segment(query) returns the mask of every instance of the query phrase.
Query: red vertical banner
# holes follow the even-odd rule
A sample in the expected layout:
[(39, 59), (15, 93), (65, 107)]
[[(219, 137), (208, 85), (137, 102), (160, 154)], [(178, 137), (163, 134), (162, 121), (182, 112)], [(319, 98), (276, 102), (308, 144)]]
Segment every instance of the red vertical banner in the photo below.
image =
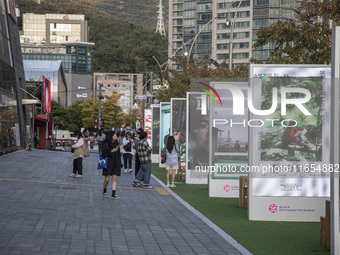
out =
[(48, 96), (49, 94), (48, 99), (48, 113), (51, 113), (51, 82), (52, 81), (48, 80)]
[(51, 92), (51, 82), (47, 79), (44, 76), (43, 79), (43, 93), (44, 99), (43, 97), (44, 112), (49, 113), (51, 112), (51, 100), (50, 96)]

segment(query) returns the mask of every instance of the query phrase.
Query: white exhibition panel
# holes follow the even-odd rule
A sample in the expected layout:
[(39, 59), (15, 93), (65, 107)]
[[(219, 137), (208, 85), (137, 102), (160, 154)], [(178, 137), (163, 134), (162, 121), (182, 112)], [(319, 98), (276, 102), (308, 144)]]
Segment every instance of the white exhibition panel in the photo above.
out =
[[(240, 167), (248, 165), (248, 127), (233, 126), (231, 123), (236, 122), (248, 121), (248, 113), (244, 116), (233, 116), (233, 97), (230, 88), (235, 87), (241, 89), (246, 96), (248, 91), (249, 83), (247, 82), (218, 81), (220, 82), (210, 82), (210, 86), (218, 93), (214, 94), (214, 90), (210, 93), (215, 97), (215, 100), (210, 99), (210, 139), (209, 138), (210, 146), (209, 155), (210, 153), (209, 165), (215, 167), (214, 170), (210, 169), (209, 180), (209, 197), (231, 197), (235, 198), (239, 197), (239, 177), (246, 175), (240, 172)], [(234, 147), (236, 142), (240, 144), (240, 148), (236, 151)], [(221, 167), (219, 172), (217, 167)], [(216, 97), (218, 94), (219, 98)], [(227, 171), (231, 169), (232, 171)]]
[(223, 198), (225, 197), (234, 198), (238, 198), (239, 196), (239, 179), (212, 179), (210, 174), (209, 185), (209, 197), (219, 197)]
[[(331, 105), (331, 70), (329, 66), (323, 65), (250, 65), (250, 90), (254, 112), (259, 109), (256, 114), (250, 113), (251, 124), (256, 127), (250, 127), (249, 165), (261, 170), (249, 173), (248, 188), (248, 219), (253, 220), (286, 221), (320, 221), (320, 216), (325, 215), (325, 200), (329, 199), (330, 193), (330, 171), (323, 171), (323, 165), (330, 166), (330, 127), (331, 115), (330, 111)], [(290, 125), (291, 121), (295, 121), (297, 128), (307, 130), (306, 136), (313, 146), (307, 150), (303, 146), (283, 144), (284, 133), (290, 129), (285, 125)], [(302, 107), (287, 107), (284, 100), (288, 98), (293, 106), (298, 100), (303, 98), (302, 93), (307, 98)], [(277, 87), (277, 110), (268, 114), (260, 115), (263, 110), (272, 109), (275, 91)], [(309, 115), (303, 111), (303, 106), (313, 113)], [(311, 97), (308, 98), (308, 90), (312, 90)], [(267, 171), (273, 167), (280, 171)], [(288, 110), (284, 113), (285, 105)], [(285, 93), (285, 91), (298, 91)]]
[(152, 163), (156, 163), (160, 162), (159, 149), (159, 143), (160, 123), (160, 106), (158, 105), (153, 104), (152, 106), (151, 104), (152, 116), (152, 130), (151, 134), (152, 138), (151, 140), (152, 144), (152, 152), (151, 157)]
[(144, 112), (144, 130), (147, 134), (148, 136), (147, 140), (150, 146), (152, 146), (152, 140), (151, 142), (152, 136), (152, 110), (150, 109), (145, 109)]
[(186, 163), (186, 108), (186, 99), (184, 98), (171, 98), (171, 123), (170, 128), (171, 126), (170, 134), (171, 134), (175, 137), (176, 143), (179, 149), (178, 153), (180, 161), (180, 165), (185, 167)]
[[(332, 28), (332, 90), (332, 101), (333, 103), (332, 108), (333, 112), (332, 119), (332, 148), (332, 158), (331, 162), (334, 164), (340, 164), (340, 136), (339, 132), (340, 118), (340, 26)], [(331, 176), (331, 209), (331, 218), (330, 222), (331, 228), (331, 254), (336, 255), (340, 254), (340, 216), (339, 209), (340, 205), (339, 201), (340, 197), (339, 192), (340, 192), (339, 183), (339, 173), (336, 174), (332, 173)]]
[(209, 109), (203, 109), (207, 112), (203, 115), (201, 110), (207, 106), (205, 103), (205, 107), (202, 107), (202, 98), (205, 98), (206, 93), (192, 92), (188, 92), (186, 100), (187, 105), (186, 108), (186, 153), (187, 157), (186, 164), (186, 176), (185, 180), (187, 184), (208, 184), (208, 172), (201, 172), (196, 170), (196, 167), (200, 166), (204, 166), (208, 165), (209, 151), (209, 140), (208, 132), (209, 128), (207, 123), (209, 115)]
[(268, 221), (288, 221), (311, 222), (320, 222), (320, 216), (325, 216), (325, 201), (329, 198), (320, 198), (310, 197), (312, 198), (300, 197), (297, 198), (293, 197), (252, 197), (252, 202), (256, 208), (256, 210), (252, 210), (252, 218), (249, 220)]
[[(170, 110), (171, 104), (168, 102), (161, 102), (160, 105), (160, 126), (159, 145), (159, 157), (161, 157), (165, 147), (165, 141), (170, 134), (171, 117)], [(159, 160), (159, 167), (165, 168), (165, 164), (161, 164), (161, 160)]]

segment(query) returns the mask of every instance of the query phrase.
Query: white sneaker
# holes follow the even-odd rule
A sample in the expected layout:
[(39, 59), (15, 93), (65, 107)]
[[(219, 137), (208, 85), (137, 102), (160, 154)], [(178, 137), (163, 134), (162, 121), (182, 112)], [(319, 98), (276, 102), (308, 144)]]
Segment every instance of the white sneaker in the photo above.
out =
[(168, 182), (166, 186), (168, 189), (170, 186), (170, 184)]
[(127, 173), (128, 171), (128, 169), (125, 169), (124, 173)]
[(132, 168), (131, 170), (130, 168), (128, 173), (131, 174), (133, 172)]
[(169, 187), (176, 187), (175, 184), (173, 184)]

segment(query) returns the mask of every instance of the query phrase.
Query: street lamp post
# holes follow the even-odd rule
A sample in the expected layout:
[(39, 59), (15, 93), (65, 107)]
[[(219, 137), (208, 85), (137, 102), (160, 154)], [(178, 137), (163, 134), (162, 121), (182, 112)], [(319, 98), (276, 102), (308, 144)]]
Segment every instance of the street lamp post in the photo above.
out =
[(194, 38), (188, 54), (188, 60), (187, 62), (189, 66), (189, 64), (191, 53), (193, 46), (195, 43), (199, 35), (204, 29), (205, 27), (211, 23), (216, 19), (219, 17), (217, 16), (215, 17), (205, 24), (196, 35)]

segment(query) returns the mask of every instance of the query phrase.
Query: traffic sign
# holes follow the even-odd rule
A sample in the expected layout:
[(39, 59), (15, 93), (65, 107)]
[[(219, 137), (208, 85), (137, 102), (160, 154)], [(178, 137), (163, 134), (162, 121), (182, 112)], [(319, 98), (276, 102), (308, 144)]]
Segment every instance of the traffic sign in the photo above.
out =
[(148, 97), (145, 95), (137, 95), (136, 94), (135, 99), (140, 99), (144, 100)]

